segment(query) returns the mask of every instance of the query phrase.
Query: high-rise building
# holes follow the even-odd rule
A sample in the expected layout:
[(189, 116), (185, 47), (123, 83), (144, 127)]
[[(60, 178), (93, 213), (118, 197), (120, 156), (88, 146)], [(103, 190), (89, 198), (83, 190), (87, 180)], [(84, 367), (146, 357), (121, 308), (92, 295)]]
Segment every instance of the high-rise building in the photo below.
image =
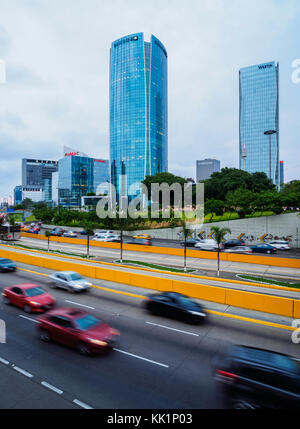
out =
[[(145, 41), (143, 33), (136, 33), (119, 39), (112, 43), (110, 55), (110, 163), (111, 182), (116, 188), (118, 194), (133, 196), (137, 194), (137, 190), (128, 190), (131, 185), (142, 182), (147, 175), (154, 175), (159, 172), (166, 172), (168, 168), (168, 108), (167, 51), (161, 42), (152, 34), (150, 43)], [(125, 187), (120, 190), (120, 176), (126, 176)]]
[(44, 186), (44, 180), (49, 179), (51, 180), (53, 172), (57, 171), (58, 165), (57, 161), (32, 159), (22, 159), (22, 187), (35, 187), (40, 188)]
[(240, 168), (250, 173), (263, 172), (272, 179), (273, 183), (279, 186), (279, 82), (279, 64), (274, 62), (273, 62), (242, 68), (239, 73), (240, 97), (240, 117), (239, 124), (240, 142), (239, 146), (240, 158)]
[(22, 186), (16, 186), (14, 189), (14, 205), (18, 205), (22, 203)]
[(197, 183), (198, 183), (203, 180), (209, 179), (214, 172), (219, 172), (221, 167), (221, 163), (219, 160), (213, 159), (206, 159), (202, 160), (197, 160), (196, 163), (196, 175)]

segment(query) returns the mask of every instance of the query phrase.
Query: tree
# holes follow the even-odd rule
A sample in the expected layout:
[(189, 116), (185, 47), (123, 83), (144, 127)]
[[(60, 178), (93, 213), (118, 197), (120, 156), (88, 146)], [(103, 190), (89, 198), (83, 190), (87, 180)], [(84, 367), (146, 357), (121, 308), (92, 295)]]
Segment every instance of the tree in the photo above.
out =
[(212, 220), (214, 215), (219, 216), (220, 216), (224, 213), (225, 207), (226, 205), (224, 201), (220, 200), (210, 199), (205, 202), (204, 209), (205, 216), (209, 214), (211, 215), (210, 218), (210, 223)]
[(245, 188), (239, 188), (234, 191), (228, 192), (226, 196), (227, 206), (231, 209), (238, 213), (240, 218), (245, 218), (246, 214), (251, 214), (253, 210), (254, 195), (253, 192)]
[(128, 217), (128, 215), (127, 211), (125, 212), (119, 212), (117, 213), (117, 217), (118, 218), (114, 219), (114, 225), (120, 232), (120, 263), (123, 263), (123, 234), (125, 230), (129, 227), (132, 222)]
[(228, 228), (223, 228), (215, 226), (211, 228), (211, 232), (214, 232), (214, 238), (218, 245), (217, 256), (218, 260), (217, 271), (217, 275), (219, 278), (220, 274), (220, 245), (224, 239), (227, 233), (231, 234), (231, 230)]
[[(184, 186), (184, 184), (188, 183), (187, 180), (179, 176), (176, 176), (170, 173), (164, 172), (160, 173), (155, 174), (157, 175), (151, 176), (147, 176), (143, 182), (142, 183), (147, 187), (149, 200), (151, 200), (151, 185), (153, 184), (157, 184), (162, 185), (160, 184), (166, 183), (170, 186), (177, 183), (181, 185), (182, 189), (182, 198), (183, 198)], [(174, 205), (174, 197), (173, 192), (171, 192), (170, 199), (170, 206), (173, 207)], [(161, 195), (160, 197), (160, 205), (162, 204)], [(183, 199), (181, 200), (184, 201)]]
[(83, 227), (86, 232), (87, 236), (87, 258), (91, 257), (90, 256), (90, 236), (94, 235), (93, 224), (91, 222), (85, 221), (82, 224)]
[(184, 243), (184, 272), (188, 271), (187, 270), (186, 262), (187, 244), (187, 239), (190, 234), (191, 230), (188, 227), (188, 225), (185, 217), (183, 214), (181, 221), (181, 226)]
[(48, 253), (50, 249), (50, 240), (51, 234), (49, 230), (46, 230), (45, 233), (46, 238), (47, 236), (48, 246)]
[(10, 225), (12, 233), (13, 239), (13, 245), (15, 245), (14, 235), (16, 226), (17, 224), (15, 220), (15, 216), (14, 215), (10, 215), (8, 218), (8, 221)]

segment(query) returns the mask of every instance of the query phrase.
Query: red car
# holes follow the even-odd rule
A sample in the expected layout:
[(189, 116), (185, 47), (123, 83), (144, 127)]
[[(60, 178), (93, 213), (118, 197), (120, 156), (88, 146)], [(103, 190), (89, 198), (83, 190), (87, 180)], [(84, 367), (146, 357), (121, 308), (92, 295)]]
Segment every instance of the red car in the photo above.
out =
[(44, 315), (38, 318), (38, 329), (41, 340), (48, 342), (52, 340), (70, 347), (75, 348), (81, 353), (86, 355), (93, 354), (98, 354), (109, 350), (116, 346), (118, 336), (120, 335), (118, 331), (112, 328), (100, 319), (85, 311), (73, 308), (61, 308), (56, 310), (51, 311)]
[(40, 313), (48, 310), (54, 307), (55, 303), (55, 299), (48, 293), (39, 286), (34, 284), (21, 284), (19, 285), (11, 286), (4, 289), (2, 294), (4, 303), (8, 305), (11, 304), (23, 308), (25, 312), (29, 313), (34, 312)]

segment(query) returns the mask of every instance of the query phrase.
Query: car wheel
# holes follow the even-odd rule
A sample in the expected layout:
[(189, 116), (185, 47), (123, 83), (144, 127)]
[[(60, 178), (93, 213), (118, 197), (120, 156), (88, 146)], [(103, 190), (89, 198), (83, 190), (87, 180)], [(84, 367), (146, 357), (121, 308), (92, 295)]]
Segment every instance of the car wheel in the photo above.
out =
[(57, 287), (56, 283), (52, 282), (51, 281), (50, 286), (52, 289), (56, 289)]
[(267, 254), (271, 254), (271, 251), (269, 250), (268, 249)]
[(73, 293), (75, 293), (75, 289), (71, 287), (68, 288), (69, 293), (75, 294)]
[(11, 303), (8, 297), (6, 295), (4, 298), (3, 296), (3, 301), (5, 305), (10, 305)]
[(45, 342), (50, 342), (51, 340), (49, 333), (44, 329), (43, 328), (40, 332), (40, 339)]
[(246, 398), (235, 398), (231, 401), (231, 405), (233, 409), (254, 409), (258, 408), (254, 402), (250, 399)]
[(80, 342), (77, 346), (78, 351), (83, 355), (90, 355), (91, 353), (86, 343), (82, 342)]
[(27, 303), (24, 307), (24, 311), (29, 314), (31, 313), (31, 308)]

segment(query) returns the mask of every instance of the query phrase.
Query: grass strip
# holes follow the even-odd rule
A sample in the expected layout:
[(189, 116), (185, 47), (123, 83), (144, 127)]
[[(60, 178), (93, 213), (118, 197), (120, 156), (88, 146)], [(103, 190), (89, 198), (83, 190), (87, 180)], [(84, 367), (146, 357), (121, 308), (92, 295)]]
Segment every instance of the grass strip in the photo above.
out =
[(266, 278), (247, 275), (239, 275), (239, 278), (246, 280), (251, 280), (262, 283), (279, 286), (294, 288), (296, 288), (300, 289), (300, 283), (294, 283), (279, 281)]
[[(153, 264), (139, 261), (125, 260), (123, 260), (123, 264), (129, 264), (143, 266), (147, 268), (151, 268), (164, 271), (168, 271), (178, 273), (185, 273), (185, 271), (181, 269), (172, 268), (170, 267)], [(196, 271), (197, 270), (187, 269), (186, 273), (192, 273)], [(116, 263), (120, 263), (120, 260), (117, 260)]]
[[(41, 251), (51, 253), (62, 254), (62, 255), (73, 256), (83, 258), (87, 258), (87, 256), (85, 255), (72, 253), (64, 252), (57, 250), (51, 250), (50, 248), (49, 252), (48, 251), (48, 250), (44, 248), (40, 248), (28, 246), (24, 245), (16, 244), (16, 247), (24, 248), (25, 249)], [(90, 256), (89, 259), (94, 258), (94, 256)]]

